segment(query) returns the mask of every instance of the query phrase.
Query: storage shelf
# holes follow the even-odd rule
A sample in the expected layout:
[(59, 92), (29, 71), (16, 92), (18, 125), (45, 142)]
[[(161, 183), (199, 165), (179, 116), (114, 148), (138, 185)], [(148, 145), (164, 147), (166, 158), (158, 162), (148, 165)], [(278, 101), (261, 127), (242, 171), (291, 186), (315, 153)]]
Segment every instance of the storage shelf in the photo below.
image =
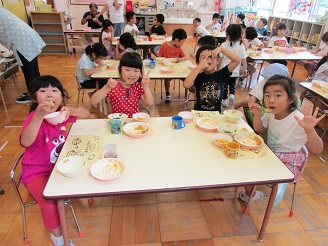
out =
[(34, 29), (42, 38), (46, 44), (46, 47), (43, 48), (43, 53), (52, 54), (67, 54), (67, 46), (65, 36), (63, 31), (67, 29), (64, 20), (64, 16), (62, 12), (51, 13), (45, 12), (38, 12), (32, 11), (30, 13), (32, 25)]

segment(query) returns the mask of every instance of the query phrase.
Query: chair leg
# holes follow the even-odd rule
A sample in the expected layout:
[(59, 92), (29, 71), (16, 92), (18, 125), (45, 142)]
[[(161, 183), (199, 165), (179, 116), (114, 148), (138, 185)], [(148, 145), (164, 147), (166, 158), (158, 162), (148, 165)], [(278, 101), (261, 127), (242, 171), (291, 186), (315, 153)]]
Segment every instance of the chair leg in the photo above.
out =
[(26, 219), (25, 207), (22, 203), (21, 205), (22, 213), (23, 229), (23, 242), (24, 244), (28, 244), (29, 240), (28, 242), (27, 234)]
[(84, 90), (82, 90), (82, 100), (81, 100), (83, 103), (84, 99)]
[(79, 103), (80, 95), (81, 92), (82, 91), (78, 90), (78, 95), (77, 102), (76, 106), (78, 107)]
[(248, 213), (248, 207), (251, 201), (251, 197), (252, 198), (254, 193), (256, 190), (256, 186), (253, 186), (252, 191), (251, 189), (251, 193), (247, 202), (243, 211), (244, 213)]
[(263, 61), (260, 66), (259, 72), (258, 73), (257, 82), (258, 82), (260, 75), (262, 67), (263, 67), (264, 61)]
[(82, 232), (78, 221), (73, 207), (70, 203), (70, 200), (68, 200), (63, 203), (69, 207), (71, 211), (75, 222), (79, 233), (79, 237), (83, 238), (82, 237), (84, 236), (83, 232)]
[(298, 182), (294, 183), (294, 187), (292, 199), (292, 204), (291, 205), (290, 212), (289, 216), (292, 217), (293, 217), (294, 213), (293, 209), (294, 207), (294, 201), (296, 194), (297, 187), (297, 183)]

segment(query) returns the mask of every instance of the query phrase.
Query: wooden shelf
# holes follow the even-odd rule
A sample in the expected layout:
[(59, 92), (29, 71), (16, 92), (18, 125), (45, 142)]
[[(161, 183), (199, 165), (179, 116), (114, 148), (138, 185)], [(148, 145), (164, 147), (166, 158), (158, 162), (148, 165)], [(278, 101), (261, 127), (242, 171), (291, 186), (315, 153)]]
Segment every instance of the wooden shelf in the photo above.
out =
[(39, 34), (46, 44), (46, 46), (42, 52), (49, 54), (61, 54), (59, 53), (66, 54), (67, 52), (67, 46), (65, 36), (63, 31), (67, 29), (64, 21), (64, 17), (62, 12), (37, 12), (33, 11), (29, 14), (31, 15), (31, 20), (33, 28)]

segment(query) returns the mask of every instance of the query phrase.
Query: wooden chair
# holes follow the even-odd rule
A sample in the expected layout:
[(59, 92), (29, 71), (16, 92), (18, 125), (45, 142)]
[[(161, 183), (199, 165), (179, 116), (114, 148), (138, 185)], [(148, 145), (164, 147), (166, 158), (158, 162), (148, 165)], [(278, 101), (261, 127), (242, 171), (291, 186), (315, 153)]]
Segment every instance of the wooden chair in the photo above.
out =
[[(25, 208), (34, 205), (38, 204), (37, 203), (33, 197), (33, 201), (27, 201), (23, 200), (22, 196), (19, 189), (21, 183), (22, 175), (21, 171), (16, 170), (23, 157), (24, 153), (23, 151), (15, 161), (11, 170), (10, 174), (10, 178), (21, 207), (22, 212), (23, 232), (23, 243), (26, 244), (28, 243), (27, 233), (26, 220), (26, 215)], [(79, 237), (83, 237), (83, 232), (82, 232), (80, 227), (73, 207), (70, 203), (70, 200), (68, 200), (63, 203), (66, 205), (70, 208), (71, 211), (79, 233)]]
[[(294, 206), (297, 189), (298, 182), (293, 181), (294, 186), (292, 198), (292, 202), (291, 204), (289, 216), (292, 217), (294, 216)], [(308, 151), (306, 147), (307, 146), (303, 146), (301, 150), (305, 158), (303, 165), (301, 169), (300, 176), (301, 177), (303, 173), (308, 160)], [(248, 207), (251, 201), (251, 199), (249, 199), (245, 206), (244, 211), (244, 213), (247, 213), (248, 211)], [(256, 187), (256, 186), (254, 186), (252, 190), (250, 198), (251, 196), (252, 198), (254, 191), (255, 193)], [(269, 187), (271, 187), (270, 185)]]

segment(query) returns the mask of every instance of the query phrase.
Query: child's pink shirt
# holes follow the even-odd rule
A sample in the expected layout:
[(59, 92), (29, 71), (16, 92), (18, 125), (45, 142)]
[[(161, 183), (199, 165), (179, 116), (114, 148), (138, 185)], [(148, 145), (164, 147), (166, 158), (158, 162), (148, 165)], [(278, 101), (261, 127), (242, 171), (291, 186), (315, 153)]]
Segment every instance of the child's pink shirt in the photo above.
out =
[[(54, 167), (54, 165), (60, 153), (66, 139), (66, 124), (72, 122), (76, 122), (76, 117), (70, 116), (67, 121), (57, 125), (53, 125), (44, 120), (41, 125), (37, 136), (33, 144), (25, 149), (24, 156), (22, 162), (22, 181), (24, 185), (36, 177), (47, 175), (50, 175)], [(32, 111), (27, 117), (24, 121), (22, 131), (26, 128), (32, 119), (36, 111)], [(21, 131), (19, 138), (20, 140), (22, 132)]]

